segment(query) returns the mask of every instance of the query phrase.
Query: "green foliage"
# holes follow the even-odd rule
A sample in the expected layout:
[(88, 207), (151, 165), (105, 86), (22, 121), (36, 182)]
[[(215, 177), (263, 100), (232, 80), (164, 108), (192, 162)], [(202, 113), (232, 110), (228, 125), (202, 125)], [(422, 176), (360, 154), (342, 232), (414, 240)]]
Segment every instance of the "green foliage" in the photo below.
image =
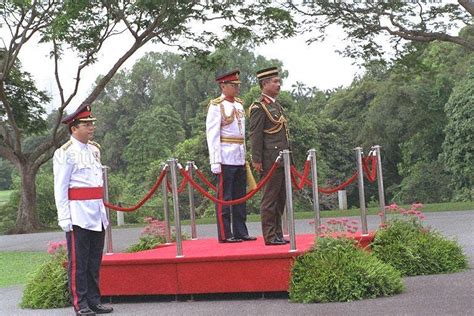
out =
[(446, 273), (457, 272), (467, 268), (467, 258), (463, 251), (462, 247), (455, 241), (447, 239), (437, 232), (423, 227), (420, 221), (415, 218), (408, 220), (396, 219), (389, 221), (387, 228), (378, 231), (371, 246), (372, 251), (374, 255), (384, 262), (396, 268), (402, 275), (407, 276)]
[[(179, 143), (184, 140), (184, 131), (181, 126), (179, 115), (170, 105), (163, 107), (156, 107), (142, 113), (136, 118), (136, 123), (132, 126), (128, 145), (125, 147), (124, 157), (128, 163), (129, 178), (135, 183), (143, 182), (145, 178), (145, 173), (150, 163), (155, 160), (164, 160), (171, 156), (172, 149)], [(161, 122), (158, 128), (156, 122)]]
[(1, 158), (0, 159), (0, 190), (8, 190), (10, 187), (12, 183), (12, 173), (14, 168), (12, 164), (11, 164), (7, 161)]
[(44, 170), (39, 172), (36, 179), (37, 190), (36, 194), (37, 198), (37, 208), (39, 219), (41, 224), (45, 226), (57, 228), (57, 212), (55, 204), (54, 195), (53, 173), (48, 170)]
[(462, 1), (458, 3), (448, 2), (439, 2), (435, 4), (429, 1), (388, 1), (380, 2), (375, 5), (371, 2), (347, 1), (298, 1), (287, 4), (291, 12), (303, 17), (302, 32), (307, 32), (310, 36), (309, 42), (320, 41), (324, 39), (332, 29), (331, 26), (337, 26), (343, 29), (348, 43), (343, 52), (347, 57), (368, 60), (387, 57), (385, 53), (389, 51), (386, 46), (388, 36), (393, 51), (398, 55), (407, 50), (406, 41), (423, 43), (434, 41), (445, 41), (460, 45), (467, 51), (474, 51), (473, 41), (461, 36), (453, 35), (450, 31), (461, 25), (467, 25), (471, 26), (472, 14), (469, 3)]
[(67, 281), (67, 268), (66, 270), (67, 259), (66, 252), (62, 250), (62, 252), (52, 255), (48, 261), (40, 265), (30, 276), (24, 290), (22, 300), (20, 304), (21, 308), (45, 309), (65, 307), (70, 305)]
[[(126, 252), (137, 252), (146, 250), (150, 250), (155, 248), (159, 245), (167, 242), (166, 237), (166, 223), (162, 221), (155, 219), (151, 217), (145, 217), (144, 220), (147, 224), (147, 225), (143, 230), (140, 237), (138, 242), (127, 248)], [(171, 234), (171, 241), (176, 241), (176, 235), (173, 228)], [(182, 234), (182, 239), (190, 239), (186, 234)]]
[(443, 157), (447, 168), (453, 176), (452, 185), (457, 195), (457, 200), (461, 200), (470, 201), (474, 200), (474, 66), (472, 66), (469, 75), (462, 81), (456, 87), (449, 100), (446, 104), (445, 109), (448, 120), (445, 131), (446, 135), (443, 145)]
[(418, 201), (424, 201), (428, 203), (449, 201), (452, 195), (452, 191), (448, 186), (451, 180), (451, 178), (440, 161), (426, 161), (420, 160), (409, 168), (409, 174), (406, 174), (407, 170), (403, 172), (404, 177), (400, 185), (400, 191), (393, 199), (398, 202), (405, 202), (412, 203)]
[(132, 253), (146, 250), (150, 250), (155, 248), (159, 245), (164, 243), (165, 241), (155, 236), (145, 235), (147, 236), (141, 236), (136, 244), (134, 244), (126, 249), (126, 252)]
[(313, 250), (297, 258), (292, 268), (289, 294), (292, 301), (305, 303), (349, 301), (392, 295), (403, 291), (403, 284), (399, 272), (389, 265), (385, 264), (369, 253), (356, 247), (353, 240), (342, 238), (318, 238)]
[[(42, 105), (50, 101), (50, 99), (45, 92), (38, 89), (35, 84), (30, 74), (21, 70), (21, 64), (17, 62), (11, 72), (9, 77), (3, 82), (5, 91), (3, 92), (9, 96), (9, 105), (12, 109), (16, 122), (19, 128), (27, 135), (38, 133), (44, 131), (46, 128), (46, 122), (44, 116), (46, 112)], [(4, 106), (0, 106), (0, 117), (4, 116), (7, 114)], [(3, 56), (3, 51), (0, 50), (0, 62)]]

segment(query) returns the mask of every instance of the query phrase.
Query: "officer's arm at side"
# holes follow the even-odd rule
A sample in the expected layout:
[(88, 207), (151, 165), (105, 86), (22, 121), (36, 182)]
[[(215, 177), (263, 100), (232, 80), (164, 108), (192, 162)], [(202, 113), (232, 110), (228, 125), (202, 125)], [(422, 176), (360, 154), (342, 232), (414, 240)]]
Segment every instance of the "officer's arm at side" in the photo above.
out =
[(72, 160), (68, 158), (67, 152), (61, 149), (57, 149), (54, 155), (53, 162), (54, 184), (54, 193), (57, 211), (58, 213), (58, 222), (64, 220), (71, 219), (69, 204), (68, 189), (69, 191), (69, 183), (73, 168)]

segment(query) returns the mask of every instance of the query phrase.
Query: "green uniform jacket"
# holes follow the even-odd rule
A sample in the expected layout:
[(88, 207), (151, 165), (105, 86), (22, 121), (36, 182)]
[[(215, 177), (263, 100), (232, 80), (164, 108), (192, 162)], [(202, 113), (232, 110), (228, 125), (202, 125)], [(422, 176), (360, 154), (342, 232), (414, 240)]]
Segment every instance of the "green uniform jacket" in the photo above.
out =
[(249, 109), (249, 124), (252, 159), (253, 162), (262, 163), (263, 168), (267, 173), (273, 164), (281, 151), (286, 149), (290, 149), (290, 143), (288, 137), (288, 132), (287, 121), (282, 107), (277, 101), (273, 102), (265, 96), (262, 96), (260, 100), (254, 102)]

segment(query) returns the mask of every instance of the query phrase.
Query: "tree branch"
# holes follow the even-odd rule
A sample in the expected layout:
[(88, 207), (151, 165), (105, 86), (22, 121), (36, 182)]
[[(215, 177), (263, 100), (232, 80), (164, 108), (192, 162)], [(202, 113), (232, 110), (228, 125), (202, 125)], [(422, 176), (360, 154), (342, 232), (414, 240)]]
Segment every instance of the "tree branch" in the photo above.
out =
[(474, 2), (471, 0), (458, 0), (458, 3), (472, 16), (474, 16)]
[(9, 103), (5, 92), (4, 87), (5, 82), (4, 81), (0, 81), (0, 99), (2, 102), (5, 109), (5, 111), (7, 115), (7, 119), (12, 129), (13, 135), (11, 135), (13, 139), (14, 142), (12, 147), (14, 151), (17, 155), (21, 155), (21, 140), (20, 142), (21, 133), (15, 120), (14, 116), (13, 111)]

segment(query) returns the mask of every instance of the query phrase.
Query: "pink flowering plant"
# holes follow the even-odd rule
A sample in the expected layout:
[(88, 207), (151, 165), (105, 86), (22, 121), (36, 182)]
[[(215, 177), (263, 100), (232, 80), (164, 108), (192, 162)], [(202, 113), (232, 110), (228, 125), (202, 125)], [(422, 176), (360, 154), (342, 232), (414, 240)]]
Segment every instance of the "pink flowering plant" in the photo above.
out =
[[(397, 205), (395, 202), (385, 207), (386, 215), (388, 218), (397, 219), (404, 219), (413, 220), (417, 221), (421, 223), (425, 219), (425, 215), (423, 214), (422, 209), (425, 206), (421, 203), (416, 203), (411, 204), (410, 208), (406, 209)], [(382, 216), (382, 213), (379, 213), (379, 216)]]
[[(345, 237), (350, 234), (353, 234), (357, 232), (359, 228), (359, 222), (356, 220), (351, 220), (347, 218), (330, 218), (326, 220), (325, 224), (321, 224), (319, 227), (319, 232), (320, 230), (321, 237), (327, 236), (338, 237), (338, 236)], [(314, 225), (314, 220), (310, 221), (310, 225)]]
[(415, 203), (406, 209), (395, 204), (392, 204), (386, 207), (386, 221), (377, 232), (374, 240), (371, 245), (372, 253), (378, 257), (382, 261), (391, 265), (401, 272), (402, 275), (407, 276), (456, 272), (467, 268), (467, 258), (462, 248), (457, 241), (448, 239), (438, 232), (424, 225), (423, 221), (425, 217), (422, 211), (423, 205), (420, 203)]
[[(161, 244), (165, 244), (167, 242), (166, 237), (167, 229), (166, 222), (157, 219), (152, 217), (145, 217), (144, 220), (147, 224), (142, 231), (138, 243), (134, 244), (127, 249), (127, 252), (135, 252), (153, 249)], [(173, 230), (171, 232), (171, 241), (175, 241), (175, 234)], [(183, 239), (188, 239), (188, 237), (183, 233)]]
[(59, 256), (63, 258), (67, 256), (67, 244), (66, 240), (64, 240), (57, 242), (51, 241), (48, 243), (48, 247), (47, 252), (54, 257), (55, 257)]
[(53, 241), (49, 242), (47, 251), (51, 256), (43, 263), (30, 275), (23, 292), (23, 296), (20, 305), (24, 308), (42, 309), (47, 308), (56, 308), (70, 306), (67, 282), (67, 242), (64, 240), (57, 242)]

